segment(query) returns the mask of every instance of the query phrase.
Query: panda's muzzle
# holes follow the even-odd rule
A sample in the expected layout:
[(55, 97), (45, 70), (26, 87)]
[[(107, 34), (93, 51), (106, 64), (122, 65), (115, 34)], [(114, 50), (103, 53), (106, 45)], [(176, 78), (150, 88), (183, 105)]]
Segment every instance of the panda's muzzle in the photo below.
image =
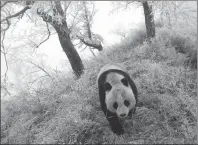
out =
[(123, 118), (127, 116), (124, 112), (123, 114), (118, 115)]
[(116, 112), (117, 112), (118, 117), (123, 118), (127, 117), (129, 112), (129, 111), (127, 107), (123, 105), (124, 106), (118, 107), (118, 108)]

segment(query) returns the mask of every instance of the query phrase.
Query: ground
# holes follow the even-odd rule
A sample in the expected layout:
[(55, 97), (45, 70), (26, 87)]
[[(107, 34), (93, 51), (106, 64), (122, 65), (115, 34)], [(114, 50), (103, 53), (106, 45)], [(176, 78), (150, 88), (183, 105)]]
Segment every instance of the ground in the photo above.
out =
[[(197, 71), (195, 67), (194, 61), (187, 61), (193, 57), (177, 52), (176, 48), (188, 50), (187, 52), (194, 52), (195, 45), (194, 36), (190, 34), (188, 38), (183, 38), (179, 30), (174, 32), (164, 27), (158, 27), (156, 31), (156, 37), (150, 43), (144, 42), (146, 34), (144, 30), (138, 30), (121, 43), (104, 50), (90, 61), (84, 61), (85, 67), (85, 73), (77, 80), (67, 77), (61, 79), (58, 86), (50, 85), (53, 87), (48, 87), (37, 90), (35, 94), (31, 94), (27, 91), (9, 101), (2, 102), (1, 131), (1, 143), (19, 144), (23, 143), (27, 144), (34, 143), (47, 143), (56, 144), (54, 143), (67, 144), (72, 143), (83, 144), (87, 143), (92, 144), (96, 143), (105, 144), (121, 144), (125, 143), (134, 144), (152, 144), (156, 143), (171, 144), (195, 144), (197, 139), (196, 130), (196, 125), (197, 121), (196, 112), (197, 107), (196, 103), (197, 95)], [(125, 130), (125, 134), (118, 136), (112, 132), (106, 119), (100, 107), (99, 99), (96, 81), (97, 74), (103, 65), (112, 62), (121, 63), (128, 71), (131, 77), (137, 85), (140, 103), (136, 113), (131, 120), (127, 120), (123, 122)], [(179, 47), (182, 41), (184, 47)]]

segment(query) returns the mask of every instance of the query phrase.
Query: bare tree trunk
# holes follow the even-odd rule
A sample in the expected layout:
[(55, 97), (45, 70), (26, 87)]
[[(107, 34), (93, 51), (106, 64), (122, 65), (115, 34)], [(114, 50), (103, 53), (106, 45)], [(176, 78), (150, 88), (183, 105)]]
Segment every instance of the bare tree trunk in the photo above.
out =
[(150, 37), (151, 38), (155, 37), (155, 31), (154, 16), (152, 11), (152, 7), (150, 4), (150, 7), (147, 1), (144, 2), (142, 2), (144, 10), (145, 20), (146, 29), (147, 33), (147, 37), (150, 41)]
[(84, 67), (82, 61), (78, 53), (74, 47), (73, 43), (71, 41), (69, 34), (68, 34), (65, 32), (60, 30), (64, 30), (67, 29), (67, 25), (63, 23), (61, 26), (62, 27), (55, 28), (58, 34), (59, 40), (62, 47), (67, 56), (73, 70), (76, 76), (79, 77), (80, 77), (82, 73), (83, 75)]
[(84, 67), (81, 59), (72, 42), (70, 38), (70, 34), (65, 17), (64, 18), (64, 13), (59, 0), (55, 2), (55, 7), (53, 10), (54, 14), (57, 15), (57, 13), (61, 15), (59, 16), (62, 16), (62, 23), (57, 22), (53, 20), (52, 16), (44, 12), (37, 10), (37, 13), (42, 17), (44, 21), (50, 23), (55, 29), (58, 34), (59, 40), (64, 52), (65, 52), (67, 56), (73, 70), (76, 76), (79, 77), (83, 74), (84, 70)]

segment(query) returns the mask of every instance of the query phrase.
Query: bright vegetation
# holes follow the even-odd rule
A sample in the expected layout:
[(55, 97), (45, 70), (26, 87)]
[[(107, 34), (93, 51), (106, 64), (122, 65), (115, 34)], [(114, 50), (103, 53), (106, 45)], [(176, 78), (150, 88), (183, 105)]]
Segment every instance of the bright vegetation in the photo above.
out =
[[(59, 83), (62, 85), (47, 87), (44, 89), (37, 90), (35, 94), (31, 94), (27, 91), (9, 101), (2, 102), (1, 109), (1, 143), (23, 143), (27, 144), (32, 143), (93, 143), (129, 143), (133, 144), (144, 143), (163, 143), (186, 144), (195, 143), (197, 138), (196, 133), (196, 125), (197, 119), (196, 114), (197, 84), (197, 71), (195, 67), (197, 62), (196, 47), (197, 30), (188, 29), (177, 27), (171, 29), (157, 25), (156, 32), (156, 37), (150, 44), (144, 41), (146, 34), (144, 28), (134, 31), (120, 44), (104, 50), (99, 55), (88, 62), (84, 62), (86, 68), (85, 73), (78, 81), (68, 77), (63, 77)], [(96, 77), (99, 70), (103, 65), (110, 62), (116, 62), (120, 63), (128, 69), (130, 75), (134, 80), (138, 88), (140, 103), (133, 120), (128, 120), (124, 122), (126, 133), (122, 136), (117, 136), (110, 130), (109, 125), (100, 107), (96, 82)]]

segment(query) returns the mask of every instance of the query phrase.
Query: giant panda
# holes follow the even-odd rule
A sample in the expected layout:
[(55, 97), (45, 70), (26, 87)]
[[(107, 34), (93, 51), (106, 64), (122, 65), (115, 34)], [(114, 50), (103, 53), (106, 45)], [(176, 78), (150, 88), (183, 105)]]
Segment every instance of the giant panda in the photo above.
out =
[(110, 125), (112, 130), (115, 134), (120, 135), (124, 133), (124, 130), (120, 121), (120, 120), (132, 117), (132, 113), (135, 113), (136, 108), (138, 101), (138, 93), (137, 88), (135, 84), (128, 74), (126, 70), (121, 65), (117, 64), (106, 64), (106, 65), (102, 67), (98, 74), (97, 79), (100, 103), (102, 109)]

